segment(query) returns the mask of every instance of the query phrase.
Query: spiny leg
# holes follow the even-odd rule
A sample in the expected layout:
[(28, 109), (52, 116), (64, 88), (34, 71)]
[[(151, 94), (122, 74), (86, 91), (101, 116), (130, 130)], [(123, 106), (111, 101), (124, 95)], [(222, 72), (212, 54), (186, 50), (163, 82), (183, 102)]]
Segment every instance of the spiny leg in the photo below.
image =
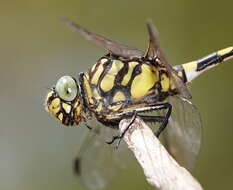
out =
[[(124, 113), (120, 116), (125, 117), (132, 117), (132, 118), (130, 122), (126, 128), (121, 134), (114, 136), (113, 136), (111, 141), (106, 142), (107, 144), (111, 144), (115, 142), (115, 140), (119, 139), (119, 140), (116, 147), (118, 147), (122, 139), (129, 128), (133, 123), (137, 116), (139, 116), (144, 120), (148, 122), (160, 122), (162, 123), (159, 128), (156, 132), (155, 134), (158, 138), (161, 133), (166, 127), (168, 122), (168, 120), (171, 114), (172, 109), (172, 105), (168, 103), (164, 103), (162, 104), (158, 104), (150, 107), (138, 109)], [(164, 109), (168, 109), (168, 111), (165, 116), (148, 116), (139, 114), (137, 113), (144, 112), (158, 110), (162, 110)]]
[(92, 127), (91, 127), (87, 124), (84, 125), (90, 130), (92, 130)]
[(105, 143), (110, 144), (111, 144), (115, 142), (115, 140), (119, 139), (118, 144), (117, 142), (116, 148), (118, 148), (120, 144), (121, 140), (124, 136), (126, 132), (133, 123), (135, 120), (137, 116), (137, 112), (135, 111), (133, 111), (132, 114), (132, 118), (128, 125), (124, 130), (123, 132), (115, 136), (113, 136), (111, 141), (108, 141)]
[(172, 105), (169, 103), (165, 103), (164, 105), (168, 110), (165, 116), (164, 120), (157, 131), (155, 133), (156, 137), (160, 137), (158, 136), (163, 132), (166, 127), (168, 123), (168, 121), (170, 117), (172, 110)]
[[(118, 142), (116, 147), (118, 148), (120, 144), (121, 140), (122, 139), (129, 128), (133, 123), (138, 115), (140, 117), (145, 121), (160, 122), (162, 122), (161, 126), (159, 128), (156, 132), (156, 134), (155, 132), (156, 137), (160, 137), (159, 136), (164, 129), (166, 128), (168, 121), (169, 118), (171, 113), (171, 107), (168, 107), (168, 111), (166, 115), (164, 116), (166, 117), (162, 116), (145, 116), (137, 114), (137, 111), (135, 115), (130, 122), (127, 127), (123, 132)], [(171, 106), (170, 103), (169, 105)]]
[(159, 128), (155, 133), (155, 136), (158, 137), (159, 137), (159, 135), (163, 132), (167, 125), (172, 111), (172, 105), (169, 103), (165, 103), (162, 105), (164, 105), (163, 109), (168, 109), (167, 114), (166, 112), (165, 116), (155, 116), (139, 115), (138, 113), (138, 117), (139, 116), (146, 122), (161, 122), (161, 124)]
[(151, 116), (139, 115), (138, 113), (138, 117), (139, 116), (145, 121), (161, 122), (161, 124), (159, 128), (155, 133), (156, 137), (160, 137), (159, 136), (163, 131), (166, 127), (172, 111), (172, 105), (169, 103), (161, 103), (163, 104), (158, 104), (148, 108), (141, 109), (135, 110), (139, 113), (140, 112), (144, 112), (158, 110), (168, 109), (167, 114), (166, 112), (165, 116)]

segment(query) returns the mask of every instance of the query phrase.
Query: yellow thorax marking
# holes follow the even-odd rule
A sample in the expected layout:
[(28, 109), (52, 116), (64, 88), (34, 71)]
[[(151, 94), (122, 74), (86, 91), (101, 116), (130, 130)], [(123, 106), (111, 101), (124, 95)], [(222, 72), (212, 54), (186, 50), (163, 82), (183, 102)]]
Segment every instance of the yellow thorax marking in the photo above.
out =
[(103, 64), (100, 64), (98, 68), (95, 72), (92, 77), (91, 83), (95, 85), (99, 84), (98, 83), (99, 78), (101, 74), (103, 71)]
[(92, 98), (93, 94), (92, 95), (92, 90), (88, 81), (87, 78), (86, 74), (85, 73), (84, 80), (84, 86), (87, 96), (87, 98), (92, 105), (94, 103)]
[[(109, 60), (105, 58), (104, 58), (100, 60), (100, 63), (103, 64)], [(94, 71), (98, 62), (94, 64), (91, 69), (91, 72), (95, 72)]]
[(124, 101), (125, 100), (125, 96), (124, 93), (123, 93), (119, 91), (117, 92), (116, 92), (113, 98), (113, 102)]
[(108, 109), (115, 111), (118, 111), (120, 109), (122, 105), (120, 104), (118, 105), (112, 105), (108, 106)]
[(123, 66), (123, 63), (122, 62), (118, 60), (114, 60), (112, 63), (110, 70), (108, 72), (104, 77), (101, 82), (100, 86), (102, 90), (106, 92), (107, 91), (111, 90), (113, 88), (114, 84), (115, 77)]
[(161, 81), (162, 91), (167, 92), (169, 89), (170, 85), (170, 81), (167, 75), (166, 74), (162, 74), (161, 77)]
[(143, 64), (141, 67), (141, 70), (142, 72), (134, 78), (134, 79), (131, 86), (131, 94), (133, 98), (139, 98), (145, 96), (148, 92), (155, 84), (157, 81), (157, 73), (153, 72), (153, 68), (151, 66)]
[(123, 85), (127, 85), (129, 81), (131, 78), (133, 70), (135, 67), (135, 66), (139, 64), (138, 62), (128, 62), (128, 64), (129, 68), (127, 73), (124, 77), (121, 84)]
[(101, 99), (101, 97), (98, 92), (97, 89), (93, 89), (93, 94), (94, 98), (98, 100), (99, 99)]
[(101, 111), (103, 107), (102, 102), (100, 102), (95, 110), (98, 112), (100, 112)]
[(101, 64), (103, 64), (109, 60), (105, 58), (104, 58), (100, 60)]

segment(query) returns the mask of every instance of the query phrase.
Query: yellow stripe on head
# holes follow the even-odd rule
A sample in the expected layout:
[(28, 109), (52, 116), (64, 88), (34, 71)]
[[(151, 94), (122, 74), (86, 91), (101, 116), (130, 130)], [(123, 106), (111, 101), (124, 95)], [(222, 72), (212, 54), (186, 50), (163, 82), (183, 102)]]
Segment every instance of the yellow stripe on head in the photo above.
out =
[(62, 103), (62, 106), (66, 113), (69, 114), (71, 110), (71, 105), (64, 103)]
[(58, 98), (54, 98), (56, 99), (53, 99), (48, 107), (49, 112), (56, 116), (56, 115), (61, 109), (60, 103), (60, 99)]
[(79, 97), (77, 96), (74, 100), (70, 101), (66, 101), (59, 97), (55, 89), (52, 90), (52, 91), (48, 93), (46, 97), (46, 101), (45, 106), (47, 111), (57, 118), (58, 120), (62, 122), (62, 124), (72, 126), (70, 125), (77, 124), (77, 125), (81, 122), (82, 122), (83, 117), (82, 112), (82, 106), (80, 103)]
[(61, 112), (58, 116), (58, 118), (61, 122), (63, 119), (63, 114)]

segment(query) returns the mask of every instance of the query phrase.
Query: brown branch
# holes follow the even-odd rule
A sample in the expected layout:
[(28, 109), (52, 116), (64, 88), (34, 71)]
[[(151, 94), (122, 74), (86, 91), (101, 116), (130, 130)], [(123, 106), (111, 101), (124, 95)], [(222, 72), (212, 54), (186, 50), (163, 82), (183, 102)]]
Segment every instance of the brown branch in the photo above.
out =
[[(140, 119), (136, 118), (134, 123), (130, 127), (127, 131), (124, 136), (124, 140), (135, 156), (144, 171), (145, 176), (147, 180), (151, 185), (160, 190), (202, 190), (202, 188), (198, 181), (184, 168), (178, 165), (178, 164), (170, 155), (160, 142), (155, 136), (149, 127)], [(122, 120), (119, 126), (121, 131), (124, 131), (130, 121), (128, 120)]]

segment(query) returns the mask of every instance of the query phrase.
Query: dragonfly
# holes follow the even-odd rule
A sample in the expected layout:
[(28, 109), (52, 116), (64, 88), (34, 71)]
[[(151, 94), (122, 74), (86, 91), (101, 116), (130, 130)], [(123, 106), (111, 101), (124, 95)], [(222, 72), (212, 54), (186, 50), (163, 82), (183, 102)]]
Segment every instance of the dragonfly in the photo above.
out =
[[(114, 176), (116, 172), (116, 168), (124, 167), (124, 159), (127, 159), (127, 148), (123, 145), (114, 151), (109, 145), (122, 138), (122, 134), (114, 135), (118, 128), (118, 124), (122, 119), (139, 117), (151, 125), (156, 125), (155, 136), (159, 137), (163, 133), (164, 144), (168, 151), (177, 161), (181, 165), (191, 171), (194, 167), (201, 146), (202, 130), (202, 124), (200, 114), (197, 108), (190, 101), (192, 97), (187, 86), (193, 80), (206, 71), (232, 58), (233, 58), (233, 47), (229, 47), (215, 52), (197, 60), (182, 64), (173, 66), (168, 62), (159, 44), (157, 29), (151, 20), (147, 20), (147, 26), (149, 37), (148, 49), (144, 51), (111, 40), (87, 30), (83, 27), (66, 18), (62, 18), (62, 21), (73, 30), (79, 33), (87, 40), (92, 42), (108, 51), (106, 55), (102, 56), (87, 72), (80, 72), (77, 78), (66, 76), (61, 77), (46, 96), (45, 105), (46, 110), (54, 116), (63, 124), (67, 126), (78, 126), (82, 131), (82, 137), (78, 154), (74, 166), (75, 171), (85, 185), (91, 189), (101, 189), (105, 187)], [(105, 142), (106, 137), (113, 137), (106, 143)], [(86, 128), (79, 126), (86, 126)]]

